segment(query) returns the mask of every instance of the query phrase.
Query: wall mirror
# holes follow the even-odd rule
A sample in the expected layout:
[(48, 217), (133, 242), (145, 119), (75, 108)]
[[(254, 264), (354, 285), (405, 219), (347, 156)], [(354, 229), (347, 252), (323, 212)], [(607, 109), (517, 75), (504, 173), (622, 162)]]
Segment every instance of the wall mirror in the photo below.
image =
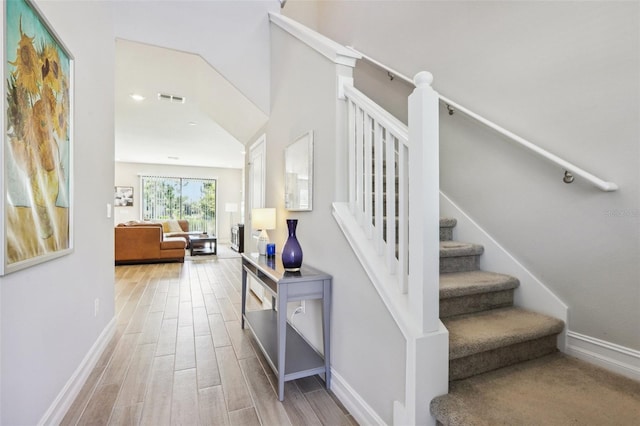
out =
[(285, 149), (285, 209), (292, 211), (308, 211), (312, 210), (313, 170), (313, 131), (309, 131), (297, 139)]

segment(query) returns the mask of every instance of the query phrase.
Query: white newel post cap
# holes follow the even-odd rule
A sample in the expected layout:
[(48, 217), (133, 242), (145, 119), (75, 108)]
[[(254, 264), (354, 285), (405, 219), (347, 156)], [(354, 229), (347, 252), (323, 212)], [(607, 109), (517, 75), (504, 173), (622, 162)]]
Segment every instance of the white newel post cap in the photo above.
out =
[(433, 81), (433, 75), (429, 72), (425, 71), (421, 71), (414, 76), (414, 83), (417, 88), (421, 88), (430, 87)]

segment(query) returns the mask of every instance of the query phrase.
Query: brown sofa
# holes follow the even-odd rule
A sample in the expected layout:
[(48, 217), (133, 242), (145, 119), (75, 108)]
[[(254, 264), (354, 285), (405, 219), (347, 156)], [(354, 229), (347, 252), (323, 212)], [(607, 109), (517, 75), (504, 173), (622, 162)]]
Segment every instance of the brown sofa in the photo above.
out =
[(179, 236), (175, 237), (165, 237), (161, 223), (141, 222), (129, 222), (119, 224), (115, 229), (115, 264), (134, 263), (144, 263), (167, 262), (173, 261), (184, 262), (185, 251), (188, 239)]

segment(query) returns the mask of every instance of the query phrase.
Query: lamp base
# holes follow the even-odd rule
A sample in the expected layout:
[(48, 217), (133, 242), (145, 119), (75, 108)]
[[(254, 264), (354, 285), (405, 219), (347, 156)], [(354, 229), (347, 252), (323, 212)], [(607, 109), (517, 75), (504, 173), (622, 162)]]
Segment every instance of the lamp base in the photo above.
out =
[(263, 229), (258, 239), (257, 246), (258, 251), (259, 255), (264, 256), (266, 255), (266, 246), (269, 242), (269, 238), (266, 230)]

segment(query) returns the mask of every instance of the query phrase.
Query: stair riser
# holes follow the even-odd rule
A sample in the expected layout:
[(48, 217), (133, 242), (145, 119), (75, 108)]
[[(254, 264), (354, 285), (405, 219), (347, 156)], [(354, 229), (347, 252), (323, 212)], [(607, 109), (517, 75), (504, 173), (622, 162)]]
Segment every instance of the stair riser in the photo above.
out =
[(557, 351), (557, 335), (549, 335), (541, 338), (471, 355), (457, 359), (450, 359), (449, 366), (449, 380), (457, 380), (464, 379), (479, 374), (525, 361), (540, 357)]
[(474, 270), (478, 270), (480, 267), (480, 263), (479, 256), (472, 256), (443, 257), (440, 258), (440, 273), (461, 272), (465, 272)]
[(451, 241), (453, 238), (453, 228), (449, 227), (440, 227), (440, 241)]
[(440, 300), (440, 318), (447, 318), (452, 316), (472, 313), (509, 306), (513, 306), (513, 301), (514, 289), (497, 291), (487, 293), (475, 294), (458, 297), (454, 297)]

